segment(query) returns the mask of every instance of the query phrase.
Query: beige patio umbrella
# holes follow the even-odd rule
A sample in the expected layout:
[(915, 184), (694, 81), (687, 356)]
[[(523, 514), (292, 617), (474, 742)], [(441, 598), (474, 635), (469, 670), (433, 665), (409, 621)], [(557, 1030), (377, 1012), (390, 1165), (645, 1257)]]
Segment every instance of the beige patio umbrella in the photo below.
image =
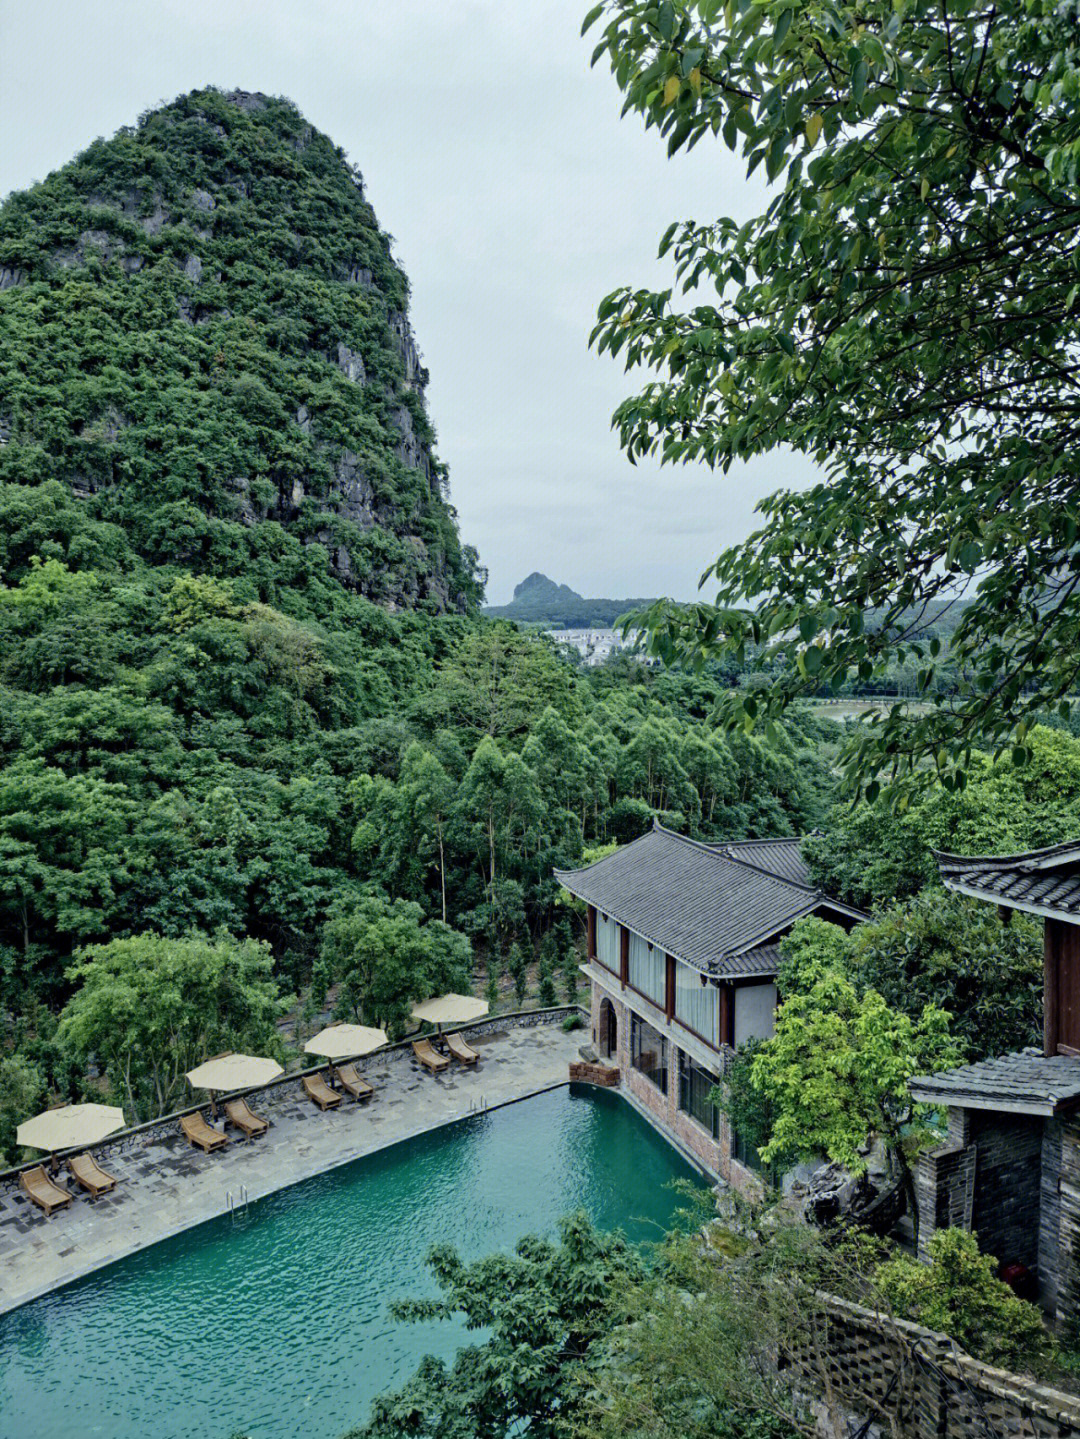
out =
[[(306, 1042), (305, 1051), (333, 1061), (352, 1058), (367, 1054), (388, 1044), (388, 1037), (384, 1030), (350, 1023), (335, 1023), (325, 1028)], [(330, 1068), (332, 1076), (335, 1068), (332, 1062)]]
[(43, 1112), (17, 1126), (16, 1140), (19, 1145), (49, 1152), (52, 1157), (52, 1169), (56, 1170), (56, 1154), (63, 1150), (92, 1145), (127, 1125), (123, 1109), (94, 1103), (65, 1105)]
[(426, 1000), (414, 1006), (411, 1012), (413, 1018), (423, 1022), (436, 1025), (440, 1031), (444, 1024), (463, 1024), (479, 1018), (488, 1013), (489, 1006), (486, 1002), (470, 996), (449, 993), (442, 996)]
[(280, 1064), (271, 1058), (229, 1052), (212, 1058), (188, 1072), (185, 1076), (192, 1087), (209, 1091), (211, 1096), (211, 1113), (216, 1117), (215, 1091), (225, 1093), (235, 1090), (253, 1088), (267, 1083), (284, 1072)]

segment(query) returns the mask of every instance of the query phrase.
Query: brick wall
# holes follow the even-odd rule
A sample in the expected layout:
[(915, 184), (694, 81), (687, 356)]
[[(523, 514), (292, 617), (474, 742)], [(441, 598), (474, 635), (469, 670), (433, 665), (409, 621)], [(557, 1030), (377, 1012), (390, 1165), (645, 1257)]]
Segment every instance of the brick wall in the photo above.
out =
[(925, 1258), (928, 1242), (935, 1229), (951, 1226), (965, 1227), (970, 1209), (970, 1227), (977, 1233), (981, 1248), (1005, 1263), (1021, 1262), (1034, 1272), (1039, 1266), (1042, 1161), (1044, 1145), (1044, 1121), (1038, 1117), (1017, 1116), (988, 1111), (950, 1109), (949, 1143), (919, 1157), (916, 1176), (920, 1216), (920, 1256)]
[(976, 1150), (976, 1163), (972, 1227), (978, 1236), (981, 1248), (1006, 1263), (1019, 1261), (1034, 1271), (1039, 1262), (1038, 1248), (1041, 1163), (1044, 1121), (1039, 1118), (975, 1111), (970, 1113), (971, 1141)]
[[(667, 1133), (711, 1174), (717, 1174), (742, 1192), (758, 1195), (762, 1186), (759, 1177), (732, 1159), (730, 1130), (725, 1117), (721, 1115), (719, 1140), (714, 1140), (710, 1132), (678, 1107), (679, 1093), (677, 1041), (668, 1040), (668, 1086), (666, 1094), (632, 1066), (630, 1059), (630, 1009), (621, 999), (610, 996), (594, 983), (591, 987), (590, 1020), (593, 1043), (601, 1054), (601, 1062), (619, 1069), (621, 1089), (633, 1098), (662, 1131)], [(605, 1056), (600, 1043), (602, 1035), (600, 1009), (605, 998), (615, 1010), (617, 1034), (616, 1051), (609, 1057)]]

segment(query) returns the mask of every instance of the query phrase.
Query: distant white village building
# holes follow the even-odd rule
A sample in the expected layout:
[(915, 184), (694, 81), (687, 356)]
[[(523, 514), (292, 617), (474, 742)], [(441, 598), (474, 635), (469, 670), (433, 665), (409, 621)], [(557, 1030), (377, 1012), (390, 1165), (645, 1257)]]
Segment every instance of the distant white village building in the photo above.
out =
[(583, 629), (559, 629), (545, 631), (559, 641), (573, 646), (589, 666), (603, 664), (613, 655), (624, 650), (632, 650), (638, 642), (639, 632), (632, 632), (625, 637), (619, 632), (610, 628), (587, 628)]

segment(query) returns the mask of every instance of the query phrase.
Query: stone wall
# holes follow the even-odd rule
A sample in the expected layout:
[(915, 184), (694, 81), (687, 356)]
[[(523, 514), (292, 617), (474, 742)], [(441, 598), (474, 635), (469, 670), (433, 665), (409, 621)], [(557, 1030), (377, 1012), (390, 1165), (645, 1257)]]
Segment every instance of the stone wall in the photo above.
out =
[(957, 1349), (948, 1337), (904, 1320), (894, 1319), (831, 1296), (822, 1295), (822, 1314), (812, 1323), (813, 1335), (804, 1352), (786, 1356), (800, 1372), (800, 1386), (872, 1424), (871, 1433), (900, 1435), (907, 1439), (969, 1439), (976, 1435), (995, 1436), (1014, 1435), (1032, 1439), (1080, 1439), (1080, 1398), (976, 1361)]
[(1074, 1118), (1046, 1120), (1042, 1150), (1039, 1228), (1039, 1298), (1046, 1312), (1061, 1322), (1075, 1324), (1080, 1315), (1080, 1161), (1080, 1121)]

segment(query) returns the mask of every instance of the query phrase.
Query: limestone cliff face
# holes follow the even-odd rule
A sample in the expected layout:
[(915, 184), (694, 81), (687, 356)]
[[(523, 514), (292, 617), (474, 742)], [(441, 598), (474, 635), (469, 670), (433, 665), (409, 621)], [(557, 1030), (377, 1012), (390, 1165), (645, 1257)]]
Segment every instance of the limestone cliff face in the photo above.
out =
[(370, 209), (358, 171), (287, 102), (251, 93), (209, 91), (185, 96), (90, 149), (31, 191), (9, 197), (0, 215), (0, 479), (29, 484), (60, 478), (103, 518), (122, 523), (146, 557), (222, 574), (243, 572), (281, 542), (308, 552), (304, 567), (323, 562), (341, 582), (379, 603), (466, 609), (478, 596), (476, 554), (461, 546), (424, 399), (428, 379), (408, 320), (408, 286)]

